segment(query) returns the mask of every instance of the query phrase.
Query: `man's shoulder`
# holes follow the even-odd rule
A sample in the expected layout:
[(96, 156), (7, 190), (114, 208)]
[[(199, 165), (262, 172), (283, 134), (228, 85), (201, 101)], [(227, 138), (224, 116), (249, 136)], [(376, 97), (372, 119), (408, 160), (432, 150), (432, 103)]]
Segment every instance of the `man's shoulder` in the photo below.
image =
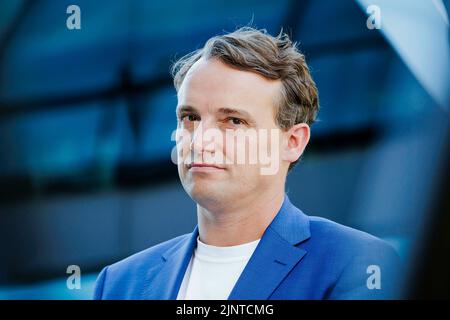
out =
[(397, 254), (393, 246), (386, 241), (382, 239), (363, 231), (343, 225), (325, 218), (313, 216), (308, 216), (310, 222), (311, 242), (311, 246), (320, 246), (325, 252), (329, 251), (334, 255), (346, 255), (349, 257), (354, 257), (355, 255), (364, 256), (379, 256), (383, 255), (388, 256), (397, 255)]
[[(320, 217), (309, 217), (310, 222), (311, 238), (304, 244), (313, 262), (320, 263), (322, 271), (329, 276), (323, 278), (332, 283), (332, 288), (327, 295), (327, 299), (386, 299), (398, 297), (400, 293), (398, 285), (402, 268), (402, 262), (395, 248), (386, 241), (370, 234)], [(381, 290), (371, 290), (372, 287)]]
[(108, 273), (118, 273), (122, 272), (129, 273), (131, 271), (148, 270), (149, 267), (153, 267), (157, 265), (163, 261), (162, 258), (163, 254), (168, 250), (176, 247), (182, 244), (191, 234), (187, 233), (176, 237), (155, 245), (132, 255), (108, 266)]
[(94, 292), (94, 299), (139, 299), (142, 292), (142, 286), (145, 281), (150, 281), (158, 272), (163, 264), (163, 254), (170, 249), (175, 249), (182, 244), (185, 240), (189, 238), (190, 234), (185, 234), (158, 244), (132, 255), (124, 259), (103, 268), (96, 281)]

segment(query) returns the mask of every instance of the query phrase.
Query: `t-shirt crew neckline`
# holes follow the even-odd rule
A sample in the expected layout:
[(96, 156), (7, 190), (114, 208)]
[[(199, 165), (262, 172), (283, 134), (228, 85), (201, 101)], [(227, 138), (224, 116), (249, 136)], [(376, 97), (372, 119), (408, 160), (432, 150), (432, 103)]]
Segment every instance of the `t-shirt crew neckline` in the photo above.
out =
[(260, 240), (260, 239), (250, 242), (234, 246), (224, 246), (224, 247), (209, 245), (204, 243), (200, 240), (198, 235), (197, 240), (197, 247), (194, 254), (199, 259), (204, 261), (220, 263), (224, 263), (243, 260), (247, 259), (252, 255)]

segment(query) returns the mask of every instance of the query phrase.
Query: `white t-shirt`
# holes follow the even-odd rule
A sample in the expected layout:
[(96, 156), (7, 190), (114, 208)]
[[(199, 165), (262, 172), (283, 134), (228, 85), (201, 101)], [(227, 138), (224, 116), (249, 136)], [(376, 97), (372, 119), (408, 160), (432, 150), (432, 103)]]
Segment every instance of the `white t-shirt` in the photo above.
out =
[(259, 243), (260, 239), (252, 242), (235, 246), (219, 247), (205, 244), (197, 238), (197, 245), (184, 276), (180, 289), (176, 300), (226, 300), (251, 256)]

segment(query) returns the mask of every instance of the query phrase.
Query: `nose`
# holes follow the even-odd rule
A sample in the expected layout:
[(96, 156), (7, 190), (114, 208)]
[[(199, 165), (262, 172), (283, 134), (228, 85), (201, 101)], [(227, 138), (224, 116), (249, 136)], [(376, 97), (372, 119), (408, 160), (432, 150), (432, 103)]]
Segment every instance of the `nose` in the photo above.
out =
[(216, 148), (214, 139), (211, 139), (210, 135), (206, 133), (210, 130), (215, 130), (214, 126), (210, 125), (206, 125), (204, 121), (200, 121), (199, 125), (195, 129), (192, 135), (192, 139), (190, 145), (190, 150), (196, 155), (201, 155), (205, 152), (214, 153)]

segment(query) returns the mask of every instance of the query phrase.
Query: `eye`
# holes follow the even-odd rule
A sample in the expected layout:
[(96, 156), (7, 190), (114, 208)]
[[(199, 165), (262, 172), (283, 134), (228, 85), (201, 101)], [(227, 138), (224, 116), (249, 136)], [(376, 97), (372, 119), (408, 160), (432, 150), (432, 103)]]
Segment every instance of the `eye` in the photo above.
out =
[(180, 120), (182, 121), (186, 120), (192, 122), (201, 120), (200, 119), (197, 115), (193, 114), (183, 114), (185, 115), (181, 115)]
[(240, 125), (245, 124), (247, 123), (243, 120), (239, 118), (234, 117), (230, 117), (226, 119), (227, 122), (232, 124), (235, 125)]

